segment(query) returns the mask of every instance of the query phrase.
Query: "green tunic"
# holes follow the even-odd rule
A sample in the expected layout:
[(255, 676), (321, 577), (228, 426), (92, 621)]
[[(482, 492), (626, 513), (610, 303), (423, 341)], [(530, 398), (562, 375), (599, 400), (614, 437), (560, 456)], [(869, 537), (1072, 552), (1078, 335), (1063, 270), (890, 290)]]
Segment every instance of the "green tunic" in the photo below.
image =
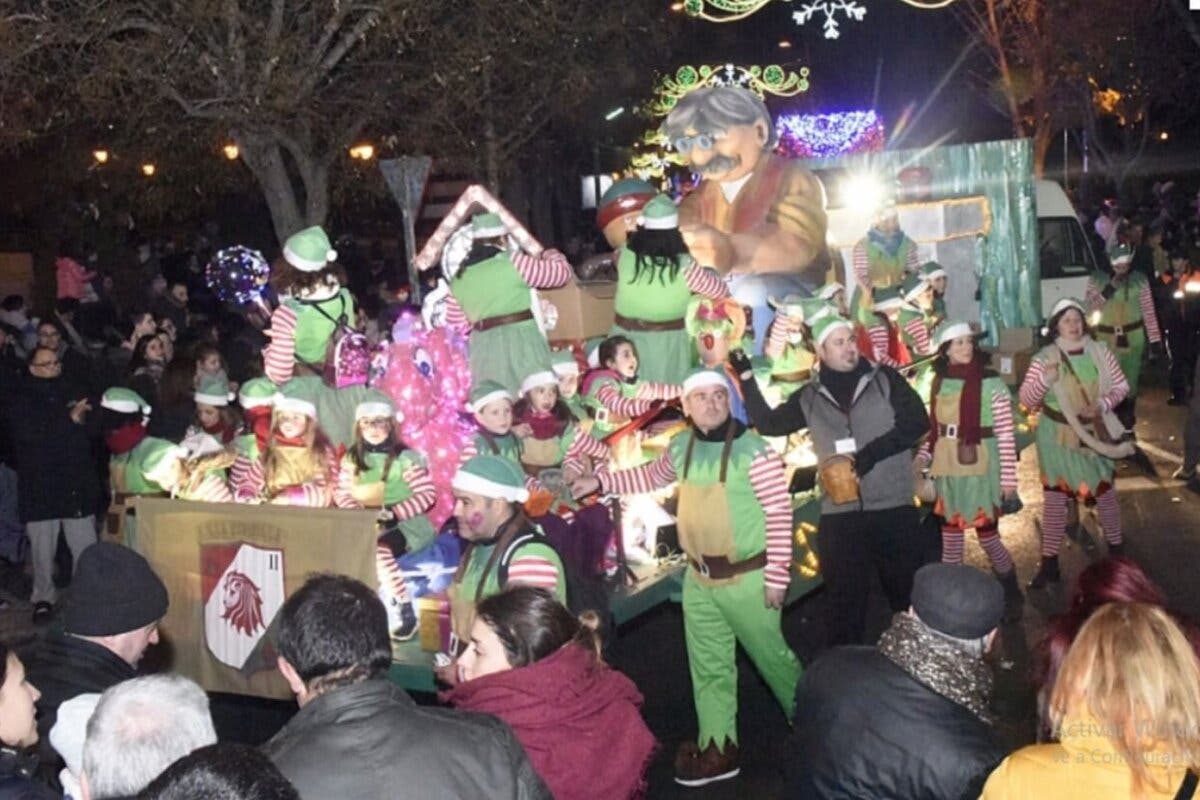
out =
[(584, 399), (580, 393), (576, 392), (574, 395), (562, 398), (570, 411), (577, 421), (582, 422), (588, 418), (587, 409), (585, 405)]
[(615, 313), (623, 317), (657, 323), (679, 321), (678, 329), (659, 331), (640, 331), (627, 329), (619, 323), (615, 323), (610, 334), (627, 336), (636, 346), (639, 362), (639, 375), (648, 381), (673, 384), (680, 384), (697, 361), (697, 354), (682, 322), (692, 295), (682, 271), (693, 262), (686, 254), (679, 255), (680, 269), (674, 280), (664, 275), (661, 281), (657, 276), (658, 268), (645, 267), (635, 282), (637, 254), (626, 248), (622, 248), (617, 265), (618, 278), (614, 306)]
[(158, 484), (147, 479), (144, 474), (147, 457), (156, 444), (169, 444), (163, 440), (150, 437), (146, 437), (127, 454), (124, 463), (124, 491), (131, 494), (156, 494), (165, 493), (165, 489)]
[[(461, 596), (473, 602), (485, 568), (496, 546), (496, 544), (474, 547), (462, 576), (460, 587)], [(523, 544), (515, 553), (515, 558), (530, 557), (544, 558), (554, 564), (557, 570), (557, 581), (555, 593), (561, 602), (566, 603), (566, 583), (563, 565), (558, 553), (549, 545), (538, 542)], [(481, 600), (499, 593), (502, 589), (499, 580), (497, 565), (494, 565), (484, 581), (482, 593), (478, 596)]]
[(477, 430), (473, 437), (473, 441), (477, 454), (493, 454), (498, 455), (520, 466), (520, 442), (511, 432), (503, 435), (487, 434)]
[[(468, 342), (472, 382), (477, 385), (487, 380), (496, 381), (515, 395), (519, 393), (521, 382), (526, 376), (548, 369), (552, 360), (547, 342), (535, 320), (529, 319), (471, 332)], [(531, 311), (532, 307), (532, 291), (507, 254), (502, 252), (492, 257), (463, 268), (449, 285), (452, 294), (471, 323)]]
[(884, 288), (900, 284), (904, 279), (909, 258), (909, 253), (917, 247), (911, 238), (905, 237), (898, 248), (895, 255), (889, 254), (867, 238), (863, 240), (866, 249), (868, 264), (868, 275), (872, 288)]
[[(999, 441), (994, 436), (981, 440), (975, 465), (965, 465), (959, 462), (956, 441), (939, 435), (930, 471), (938, 490), (937, 512), (948, 522), (965, 528), (974, 527), (996, 519), (1001, 502)], [(960, 424), (959, 404), (964, 381), (947, 377), (942, 380), (937, 399), (938, 422), (942, 425)], [(980, 427), (994, 427), (992, 408), (993, 398), (998, 396), (1011, 405), (1011, 396), (1006, 385), (997, 377), (984, 377), (981, 390)]]
[(786, 399), (809, 380), (812, 369), (817, 359), (814, 353), (803, 342), (794, 344), (790, 343), (785, 345), (782, 353), (778, 356), (770, 359), (770, 383), (780, 389), (782, 399)]
[(295, 358), (318, 366), (324, 363), (328, 344), (339, 323), (353, 327), (356, 319), (354, 299), (347, 289), (343, 288), (335, 295), (325, 300), (313, 302), (290, 298), (283, 303), (296, 314), (295, 335)]
[(591, 430), (591, 435), (598, 439), (603, 439), (628, 423), (629, 419), (618, 417), (607, 409), (600, 401), (598, 396), (601, 389), (605, 386), (614, 386), (622, 397), (628, 399), (637, 398), (638, 383), (631, 383), (606, 375), (598, 377), (591, 382), (583, 401), (585, 407), (589, 409), (595, 421)]
[[(1128, 397), (1135, 397), (1138, 390), (1142, 361), (1147, 339), (1140, 301), (1141, 292), (1148, 282), (1141, 272), (1131, 272), (1101, 308), (1096, 328), (1096, 338), (1106, 344), (1115, 354), (1130, 387)], [(1104, 273), (1094, 273), (1089, 280), (1099, 295), (1112, 278)], [(1116, 331), (1104, 332), (1103, 327), (1124, 329), (1124, 347)], [(1130, 325), (1139, 325), (1135, 330), (1129, 330)]]
[[(355, 474), (355, 484), (384, 483), (383, 505), (388, 509), (411, 498), (414, 493), (402, 474), (414, 466), (424, 466), (424, 459), (414, 450), (404, 450), (393, 462), (386, 476), (382, 472), (388, 457), (385, 453), (366, 452), (364, 459), (369, 469)], [(432, 542), (436, 534), (431, 522), (425, 514), (419, 514), (408, 519), (397, 521), (397, 525), (404, 535), (410, 552), (422, 550)]]
[[(1043, 484), (1083, 495), (1094, 495), (1101, 482), (1111, 485), (1114, 480), (1115, 466), (1113, 461), (1081, 446), (1074, 445), (1078, 440), (1073, 431), (1068, 425), (1051, 420), (1044, 412), (1038, 422), (1035, 440)], [(1068, 356), (1072, 367), (1092, 403), (1096, 401), (1099, 384), (1099, 367), (1084, 353)], [(1061, 416), (1062, 412), (1051, 388), (1044, 398), (1043, 405)], [(1070, 380), (1063, 365), (1060, 370), (1061, 379)], [(1044, 351), (1035, 358), (1045, 363), (1046, 356)]]

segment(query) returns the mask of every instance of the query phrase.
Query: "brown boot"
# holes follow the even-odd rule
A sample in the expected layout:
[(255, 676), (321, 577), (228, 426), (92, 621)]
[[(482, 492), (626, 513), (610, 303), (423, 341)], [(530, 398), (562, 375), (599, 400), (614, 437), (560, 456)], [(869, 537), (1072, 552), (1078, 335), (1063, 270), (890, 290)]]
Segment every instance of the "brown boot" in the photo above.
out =
[(682, 742), (675, 757), (675, 781), (683, 786), (696, 787), (735, 777), (740, 773), (738, 745), (727, 741), (723, 751), (718, 749), (715, 743), (710, 743), (702, 752), (694, 741)]

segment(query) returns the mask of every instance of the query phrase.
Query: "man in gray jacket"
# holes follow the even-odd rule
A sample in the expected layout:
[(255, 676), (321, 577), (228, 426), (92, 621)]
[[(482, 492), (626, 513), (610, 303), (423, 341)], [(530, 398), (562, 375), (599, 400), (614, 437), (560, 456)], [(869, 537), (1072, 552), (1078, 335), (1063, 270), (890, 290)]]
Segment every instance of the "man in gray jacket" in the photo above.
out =
[(842, 317), (830, 316), (816, 321), (812, 335), (821, 361), (816, 376), (774, 410), (765, 403), (744, 353), (731, 354), (730, 361), (739, 378), (749, 418), (762, 436), (782, 436), (807, 427), (821, 466), (840, 455), (852, 460), (858, 497), (838, 504), (828, 492), (824, 493), (817, 538), (823, 580), (829, 603), (828, 644), (863, 644), (868, 596), (874, 571), (878, 574), (892, 611), (899, 612), (909, 607), (913, 576), (921, 562), (920, 522), (913, 500), (912, 450), (929, 430), (928, 414), (919, 396), (896, 371), (860, 357), (853, 324)]
[(353, 578), (328, 574), (312, 577), (285, 603), (279, 615), (278, 668), (296, 696), (300, 711), (263, 749), (305, 800), (391, 797), (549, 799), (549, 795), (510, 729), (494, 717), (417, 706), (408, 695), (385, 676), (392, 660), (386, 612), (375, 592)]

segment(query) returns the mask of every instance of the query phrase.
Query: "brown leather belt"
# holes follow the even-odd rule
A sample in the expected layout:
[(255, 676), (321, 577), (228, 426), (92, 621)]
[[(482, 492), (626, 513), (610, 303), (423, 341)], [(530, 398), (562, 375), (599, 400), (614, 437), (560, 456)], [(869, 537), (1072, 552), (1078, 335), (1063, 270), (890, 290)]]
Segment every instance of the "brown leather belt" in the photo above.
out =
[(1043, 406), (1041, 412), (1047, 418), (1057, 423), (1064, 425), (1068, 425), (1070, 424), (1063, 414), (1046, 406)]
[(627, 317), (620, 314), (614, 314), (615, 323), (628, 330), (642, 332), (652, 332), (681, 330), (685, 329), (685, 320), (681, 318), (675, 320), (659, 321), (650, 321)]
[[(953, 439), (957, 439), (961, 428), (959, 425), (946, 425), (938, 423), (938, 436)], [(995, 435), (993, 427), (980, 427), (979, 432), (981, 439), (993, 438)]]
[(811, 370), (800, 370), (795, 372), (776, 374), (771, 374), (771, 379), (777, 382), (784, 383), (797, 383), (807, 381), (811, 376)]
[(1144, 320), (1140, 320), (1123, 326), (1118, 326), (1096, 325), (1097, 332), (1108, 334), (1127, 334), (1144, 327)]
[(698, 562), (689, 557), (688, 562), (697, 572), (706, 577), (717, 580), (729, 579), (745, 573), (764, 568), (767, 564), (767, 555), (765, 549), (757, 554), (741, 561), (731, 563), (728, 558), (721, 556), (704, 556), (702, 562)]
[(521, 322), (535, 319), (532, 310), (526, 310), (482, 319), (472, 324), (472, 330), (476, 332), (481, 332), (505, 325)]

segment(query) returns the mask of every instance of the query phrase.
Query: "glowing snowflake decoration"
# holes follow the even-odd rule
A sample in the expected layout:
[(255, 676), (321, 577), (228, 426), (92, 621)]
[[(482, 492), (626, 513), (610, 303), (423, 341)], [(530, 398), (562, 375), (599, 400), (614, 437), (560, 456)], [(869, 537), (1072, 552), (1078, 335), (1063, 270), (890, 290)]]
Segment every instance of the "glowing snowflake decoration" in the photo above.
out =
[(855, 0), (820, 0), (815, 2), (803, 2), (801, 9), (793, 13), (793, 19), (799, 25), (804, 25), (809, 21), (816, 18), (818, 14), (823, 14), (825, 19), (823, 26), (825, 39), (836, 39), (840, 36), (837, 16), (839, 12), (845, 15), (847, 19), (861, 22), (865, 16), (867, 9)]

